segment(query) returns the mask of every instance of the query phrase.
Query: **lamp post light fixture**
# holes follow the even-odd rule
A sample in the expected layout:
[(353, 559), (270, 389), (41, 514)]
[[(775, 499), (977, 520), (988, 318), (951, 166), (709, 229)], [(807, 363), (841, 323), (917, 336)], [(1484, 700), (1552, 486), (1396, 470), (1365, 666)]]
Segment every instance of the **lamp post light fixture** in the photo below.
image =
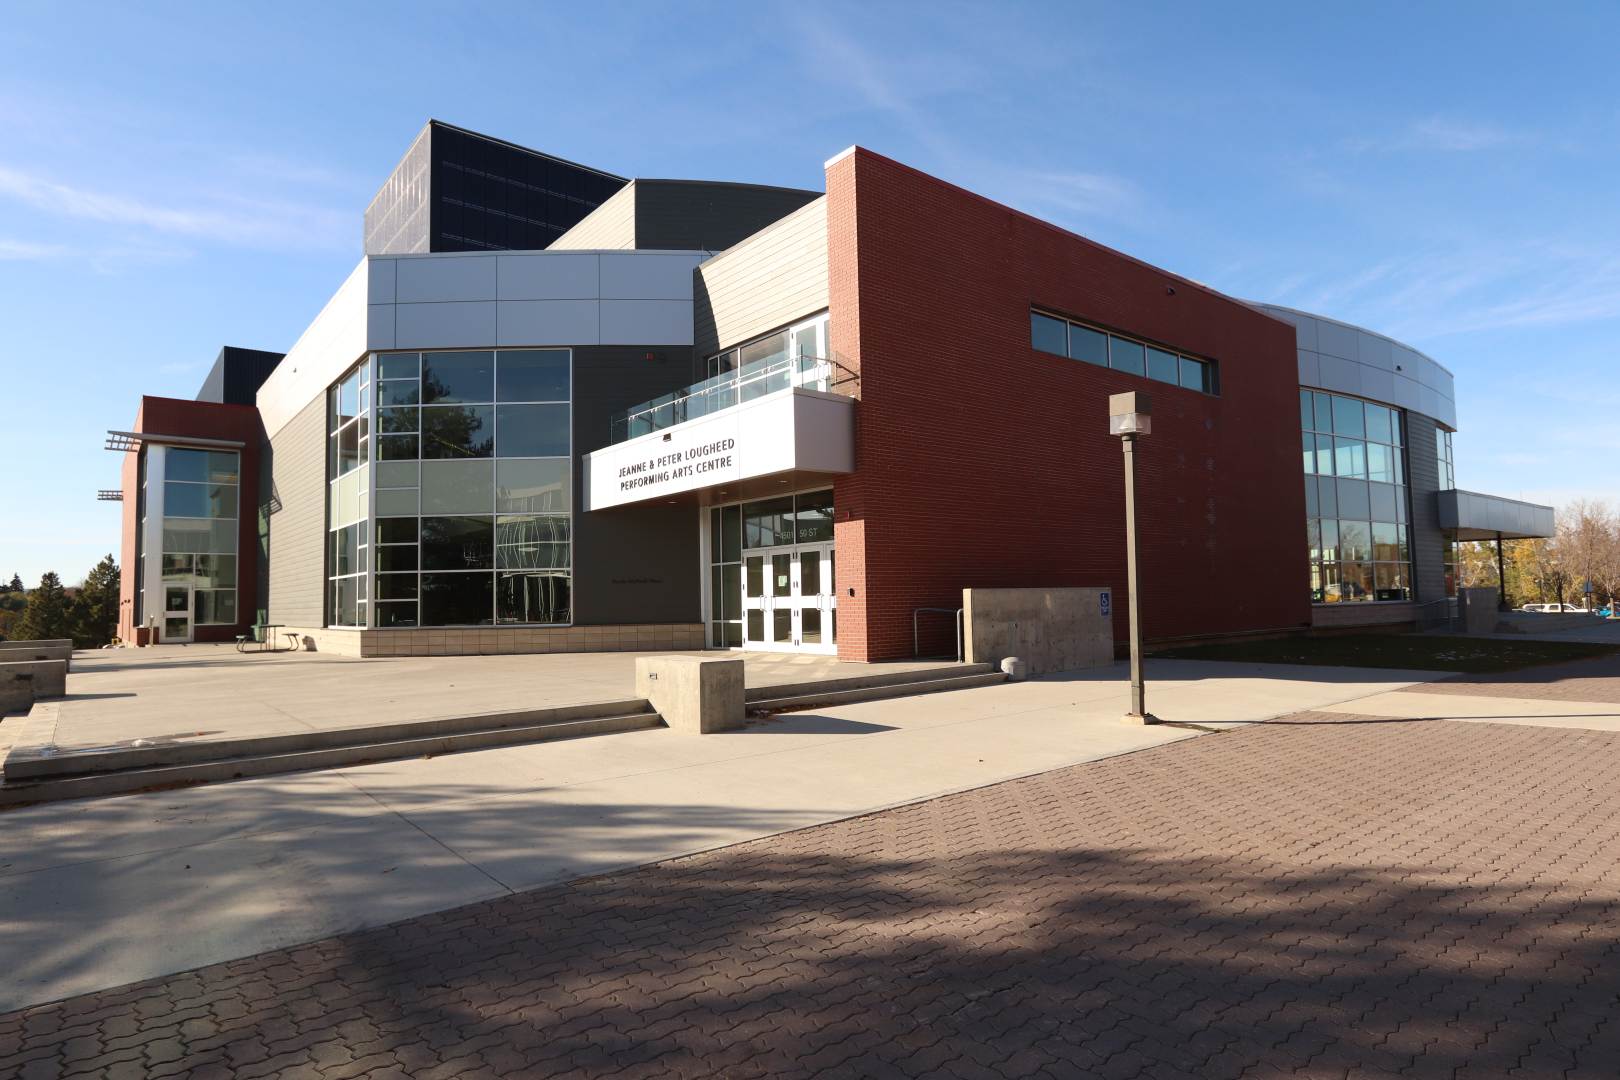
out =
[(1142, 662), (1142, 633), (1140, 612), (1139, 563), (1139, 541), (1137, 524), (1135, 441), (1151, 432), (1151, 403), (1148, 393), (1128, 392), (1109, 396), (1109, 432), (1121, 438), (1124, 458), (1127, 571), (1127, 594), (1130, 642), (1131, 699), (1129, 712), (1121, 719), (1128, 724), (1156, 724), (1159, 720), (1146, 710)]

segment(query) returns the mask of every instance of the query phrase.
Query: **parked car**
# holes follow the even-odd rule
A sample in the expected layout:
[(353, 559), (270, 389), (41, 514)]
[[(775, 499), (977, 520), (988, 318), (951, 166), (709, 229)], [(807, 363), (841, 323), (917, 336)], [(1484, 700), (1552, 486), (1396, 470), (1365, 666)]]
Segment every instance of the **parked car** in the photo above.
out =
[(1532, 613), (1588, 613), (1586, 608), (1581, 608), (1570, 604), (1548, 603), (1541, 604), (1526, 604), (1519, 609), (1523, 612)]

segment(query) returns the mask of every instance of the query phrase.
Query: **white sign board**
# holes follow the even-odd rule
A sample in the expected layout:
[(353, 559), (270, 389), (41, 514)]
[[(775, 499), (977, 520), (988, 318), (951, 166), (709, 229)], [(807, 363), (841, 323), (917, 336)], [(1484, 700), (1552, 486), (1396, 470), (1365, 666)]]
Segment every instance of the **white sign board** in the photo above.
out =
[(661, 498), (756, 477), (796, 470), (836, 473), (853, 472), (853, 400), (835, 395), (791, 389), (593, 452), (585, 458), (586, 510), (591, 510)]

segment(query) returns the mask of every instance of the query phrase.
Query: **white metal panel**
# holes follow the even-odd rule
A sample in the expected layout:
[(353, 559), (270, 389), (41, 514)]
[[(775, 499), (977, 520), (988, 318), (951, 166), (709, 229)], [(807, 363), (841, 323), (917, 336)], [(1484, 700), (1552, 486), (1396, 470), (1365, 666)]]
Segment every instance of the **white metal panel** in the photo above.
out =
[(1358, 396), (1361, 392), (1360, 365), (1351, 360), (1343, 359), (1337, 356), (1324, 354), (1320, 357), (1321, 386), (1325, 389)]
[(1317, 387), (1321, 386), (1320, 359), (1319, 354), (1305, 348), (1297, 349), (1298, 359), (1299, 381), (1302, 386)]
[(497, 335), (497, 303), (493, 300), (480, 302), (402, 303), (396, 306), (395, 347), (404, 349), (494, 345)]
[(267, 436), (272, 437), (367, 351), (369, 260), (362, 259), (266, 380), (256, 398)]
[(421, 256), (396, 259), (396, 300), (401, 303), (422, 302), (491, 300), (496, 299), (498, 259), (494, 256), (477, 254), (465, 256)]
[(601, 343), (605, 345), (624, 344), (672, 345), (691, 345), (693, 341), (693, 306), (690, 300), (605, 300), (601, 300)]
[(394, 259), (383, 257), (372, 257), (367, 260), (368, 264), (368, 294), (367, 299), (369, 304), (392, 303), (396, 298), (396, 268)]
[(1362, 388), (1361, 395), (1379, 402), (1392, 403), (1395, 377), (1392, 372), (1367, 365), (1358, 365)]
[(1357, 332), (1349, 327), (1326, 320), (1317, 320), (1317, 330), (1318, 338), (1317, 351), (1323, 354), (1353, 360), (1357, 357)]
[(603, 299), (656, 300), (692, 300), (692, 270), (707, 256), (700, 254), (654, 254), (635, 252), (605, 253), (600, 255), (600, 294)]
[(1415, 381), (1422, 381), (1424, 356), (1405, 346), (1395, 345), (1392, 349), (1392, 357), (1397, 373)]
[(601, 343), (599, 303), (596, 299), (557, 299), (549, 300), (504, 301), (499, 304), (496, 343), (502, 345), (592, 345)]
[(1357, 335), (1358, 354), (1357, 359), (1363, 364), (1385, 371), (1393, 372), (1393, 343), (1387, 338), (1374, 334), (1362, 332)]
[(1389, 402), (1405, 409), (1422, 412), (1419, 384), (1415, 380), (1396, 374), (1393, 378), (1393, 392)]
[(367, 317), (367, 344), (369, 349), (395, 349), (395, 304), (373, 304), (368, 306)]
[(520, 300), (551, 300), (594, 299), (599, 293), (599, 256), (593, 252), (503, 254), (497, 257), (498, 268), (498, 298), (503, 301)]

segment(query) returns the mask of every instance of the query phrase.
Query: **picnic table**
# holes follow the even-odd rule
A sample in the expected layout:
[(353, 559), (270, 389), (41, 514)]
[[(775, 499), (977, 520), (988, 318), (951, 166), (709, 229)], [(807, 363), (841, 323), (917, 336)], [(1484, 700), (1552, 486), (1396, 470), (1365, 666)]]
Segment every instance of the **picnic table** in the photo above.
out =
[[(236, 644), (238, 652), (248, 652), (251, 645), (258, 645), (257, 652), (266, 652), (292, 651), (292, 645), (285, 650), (277, 646), (275, 632), (284, 629), (284, 624), (261, 623), (253, 626), (254, 634), (238, 636)], [(289, 633), (289, 638), (295, 637)]]

